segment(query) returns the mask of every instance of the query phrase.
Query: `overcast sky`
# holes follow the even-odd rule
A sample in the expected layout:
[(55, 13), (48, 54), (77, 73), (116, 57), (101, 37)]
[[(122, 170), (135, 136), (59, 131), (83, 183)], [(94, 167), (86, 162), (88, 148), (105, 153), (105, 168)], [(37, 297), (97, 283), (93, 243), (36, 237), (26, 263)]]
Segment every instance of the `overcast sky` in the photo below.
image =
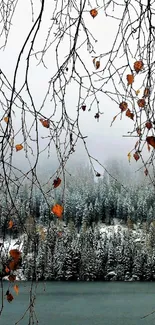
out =
[[(126, 138), (122, 136), (129, 132), (134, 122), (124, 116), (121, 121), (119, 116), (111, 128), (110, 125), (113, 118), (119, 111), (119, 107), (104, 95), (100, 96), (100, 106), (103, 113), (98, 122), (94, 117), (96, 111), (96, 107), (93, 107), (91, 112), (85, 111), (86, 112), (80, 111), (80, 123), (83, 135), (88, 136), (87, 142), (90, 154), (98, 159), (103, 163), (109, 158), (114, 157), (117, 159), (127, 159), (128, 152), (133, 148), (137, 138)], [(12, 80), (17, 58), (22, 45), (29, 30), (32, 25), (31, 16), (31, 10), (30, 1), (21, 1), (18, 5), (16, 13), (13, 20), (10, 35), (5, 50), (0, 52), (0, 67), (10, 80)], [(118, 22), (109, 18), (106, 18), (102, 9), (94, 20), (90, 15), (89, 12), (84, 13), (85, 22), (95, 37), (99, 41), (96, 44), (96, 54), (98, 55), (106, 51), (110, 50), (111, 45), (114, 38)], [(40, 106), (44, 97), (50, 77), (55, 69), (55, 54), (52, 49), (46, 56), (46, 65), (49, 69), (45, 69), (42, 65), (37, 66), (37, 61), (33, 57), (31, 61), (30, 71), (30, 84), (36, 105)], [(51, 20), (51, 1), (47, 0), (43, 20), (43, 26), (37, 38), (35, 50), (41, 49), (46, 34)], [(72, 82), (67, 94), (67, 105), (71, 115), (77, 110), (77, 86)], [(17, 86), (22, 84), (23, 76), (27, 53), (25, 52), (22, 58), (17, 80)], [(92, 62), (92, 56), (87, 50), (85, 45), (82, 54), (88, 65), (90, 73), (95, 70)], [(64, 56), (68, 44), (64, 41), (62, 45), (62, 52)], [(48, 130), (40, 127), (40, 136), (47, 134)], [(50, 111), (50, 102), (48, 102), (46, 106), (46, 115), (48, 116), (47, 111)], [(101, 60), (101, 68), (104, 64), (104, 57)], [(132, 164), (135, 165), (136, 163), (132, 158)], [(35, 9), (37, 14), (38, 5)], [(83, 149), (81, 149), (81, 154), (82, 156)]]

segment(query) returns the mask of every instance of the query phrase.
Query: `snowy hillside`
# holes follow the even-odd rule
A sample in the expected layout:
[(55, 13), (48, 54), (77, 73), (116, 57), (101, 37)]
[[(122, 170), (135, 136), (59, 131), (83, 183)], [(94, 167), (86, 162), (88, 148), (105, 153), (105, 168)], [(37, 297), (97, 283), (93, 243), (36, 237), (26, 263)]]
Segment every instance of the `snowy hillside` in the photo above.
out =
[[(16, 248), (22, 252), (22, 265), (20, 269), (16, 271), (18, 280), (24, 279), (29, 280), (35, 277), (39, 280), (84, 280), (88, 281), (101, 280), (117, 280), (121, 281), (146, 280), (155, 280), (155, 227), (153, 222), (147, 230), (147, 224), (139, 225), (131, 225), (128, 227), (122, 224), (117, 219), (113, 219), (113, 225), (108, 226), (102, 223), (89, 227), (82, 226), (79, 234), (73, 224), (67, 226), (63, 223), (56, 226), (52, 221), (49, 229), (43, 228), (37, 235), (36, 240), (36, 244), (32, 241), (28, 241), (26, 236), (21, 236), (16, 239), (7, 239), (4, 244), (4, 251), (7, 255), (9, 250)], [(35, 274), (34, 270), (35, 265)]]

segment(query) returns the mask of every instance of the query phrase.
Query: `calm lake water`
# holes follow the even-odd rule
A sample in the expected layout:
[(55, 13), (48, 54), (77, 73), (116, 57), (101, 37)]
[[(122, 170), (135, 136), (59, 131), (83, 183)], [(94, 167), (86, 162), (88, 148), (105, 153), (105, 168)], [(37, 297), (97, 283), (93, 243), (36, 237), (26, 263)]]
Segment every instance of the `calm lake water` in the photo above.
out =
[[(142, 283), (136, 282), (132, 283), (122, 282), (98, 282), (86, 283), (48, 282), (47, 284), (39, 283), (37, 287), (36, 312), (38, 319), (40, 325), (147, 325), (155, 324), (155, 313), (144, 319), (141, 319), (141, 317), (155, 310), (155, 283)], [(5, 325), (13, 325), (22, 315), (28, 306), (29, 300), (29, 295), (30, 283), (19, 283), (20, 292), (10, 304), (5, 299), (4, 304), (4, 309), (0, 318), (0, 324)], [(17, 324), (28, 325), (28, 315)], [(7, 282), (3, 285), (7, 290)]]

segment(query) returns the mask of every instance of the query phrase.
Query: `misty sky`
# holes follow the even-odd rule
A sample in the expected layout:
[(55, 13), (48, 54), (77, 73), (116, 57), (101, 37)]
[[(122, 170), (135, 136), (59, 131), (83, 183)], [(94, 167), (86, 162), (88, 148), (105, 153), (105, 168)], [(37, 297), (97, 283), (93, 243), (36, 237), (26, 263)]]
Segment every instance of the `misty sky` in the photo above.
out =
[[(123, 116), (122, 120), (118, 117), (111, 128), (110, 125), (113, 118), (119, 111), (119, 107), (104, 95), (100, 95), (100, 104), (101, 110), (104, 114), (100, 118), (99, 123), (94, 117), (97, 107), (93, 107), (91, 112), (85, 111), (80, 111), (80, 124), (84, 136), (88, 136), (87, 142), (90, 154), (98, 159), (103, 163), (109, 158), (114, 157), (127, 160), (127, 154), (133, 148), (137, 138), (126, 138), (122, 136), (132, 129), (133, 121)], [(0, 51), (0, 67), (10, 80), (12, 80), (18, 54), (29, 30), (32, 25), (31, 17), (31, 8), (30, 1), (23, 1), (18, 4), (12, 24), (7, 46), (4, 51)], [(104, 11), (99, 11), (98, 16), (93, 20), (88, 11), (84, 13), (85, 23), (90, 29), (94, 36), (98, 41), (96, 44), (96, 54), (98, 55), (105, 51), (109, 51), (118, 25), (118, 21), (105, 17)], [(45, 62), (48, 69), (45, 69), (41, 64), (37, 66), (37, 60), (33, 56), (30, 65), (30, 84), (34, 99), (36, 105), (40, 106), (45, 95), (48, 83), (55, 69), (55, 54), (51, 47), (45, 58)], [(50, 23), (52, 5), (50, 1), (46, 1), (46, 5), (43, 20), (43, 26), (37, 37), (35, 51), (41, 49)], [(67, 107), (71, 117), (77, 109), (77, 85), (73, 82), (69, 87), (66, 95)], [(85, 44), (81, 52), (88, 65), (90, 72), (94, 71), (94, 67), (92, 61), (92, 56), (87, 50)], [(26, 62), (27, 52), (25, 52), (22, 58), (18, 75), (17, 86), (22, 84), (24, 67)], [(68, 45), (65, 39), (61, 46), (62, 52), (64, 57)], [(45, 112), (47, 116), (51, 109), (50, 105), (50, 101), (48, 101), (45, 108)], [(48, 130), (40, 127), (39, 131), (41, 136), (48, 134)], [(80, 143), (78, 144), (78, 155), (85, 153), (83, 148), (79, 149)], [(104, 57), (101, 60), (101, 66), (104, 65)], [(136, 162), (132, 159), (132, 164), (136, 167)], [(44, 146), (43, 141), (39, 145)], [(35, 9), (37, 14), (38, 5)], [(24, 157), (23, 151), (20, 156)], [(119, 57), (118, 60), (124, 60)], [(25, 91), (25, 98), (27, 96)], [(18, 120), (15, 122), (18, 124)]]

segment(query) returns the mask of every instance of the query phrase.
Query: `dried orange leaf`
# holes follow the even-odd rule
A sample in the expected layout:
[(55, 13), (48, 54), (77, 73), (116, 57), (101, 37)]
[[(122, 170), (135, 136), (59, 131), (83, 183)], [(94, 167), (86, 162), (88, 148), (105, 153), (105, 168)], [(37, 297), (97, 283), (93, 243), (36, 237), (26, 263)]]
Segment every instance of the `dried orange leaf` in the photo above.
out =
[(94, 18), (97, 16), (98, 12), (96, 9), (92, 9), (91, 11), (90, 9), (90, 15)]
[(8, 273), (10, 272), (10, 270), (6, 265), (5, 270), (5, 272)]
[(13, 222), (11, 219), (8, 224), (9, 224), (8, 229), (11, 229), (12, 228), (14, 223)]
[(9, 119), (7, 115), (5, 118), (4, 116), (4, 120), (7, 124)]
[(21, 256), (21, 252), (17, 249), (13, 249), (9, 251), (10, 256), (13, 258), (14, 258), (15, 261), (18, 261)]
[(47, 120), (40, 119), (40, 121), (45, 128), (49, 128), (50, 126), (50, 122), (51, 121)]
[(95, 63), (96, 69), (98, 69), (100, 68), (100, 61), (96, 61), (96, 65)]
[(137, 73), (141, 71), (143, 67), (143, 62), (141, 60), (139, 61), (134, 62), (134, 68)]
[(155, 147), (155, 137), (153, 136), (148, 136), (146, 139), (147, 143), (153, 147), (154, 149)]
[(110, 126), (111, 127), (113, 123), (116, 119), (118, 115), (118, 114), (115, 116), (114, 116)]
[(136, 96), (140, 93), (140, 90), (136, 90), (135, 92)]
[(129, 164), (131, 160), (131, 153), (129, 152), (127, 156), (128, 158)]
[(61, 205), (57, 204), (56, 204), (52, 207), (51, 212), (54, 213), (57, 217), (61, 218), (62, 216), (63, 211), (63, 207)]
[(133, 120), (134, 116), (134, 115), (130, 110), (129, 108), (126, 112), (126, 116)]
[(19, 151), (23, 149), (23, 148), (22, 144), (18, 144), (15, 146), (17, 152), (18, 151)]
[(134, 75), (130, 74), (128, 74), (126, 78), (127, 78), (128, 84), (129, 85), (131, 85), (134, 81)]
[(14, 287), (13, 288), (17, 295), (18, 295), (19, 291), (19, 289), (18, 285), (14, 285)]
[(61, 180), (58, 176), (53, 182), (54, 189), (55, 188), (56, 188), (61, 184)]

